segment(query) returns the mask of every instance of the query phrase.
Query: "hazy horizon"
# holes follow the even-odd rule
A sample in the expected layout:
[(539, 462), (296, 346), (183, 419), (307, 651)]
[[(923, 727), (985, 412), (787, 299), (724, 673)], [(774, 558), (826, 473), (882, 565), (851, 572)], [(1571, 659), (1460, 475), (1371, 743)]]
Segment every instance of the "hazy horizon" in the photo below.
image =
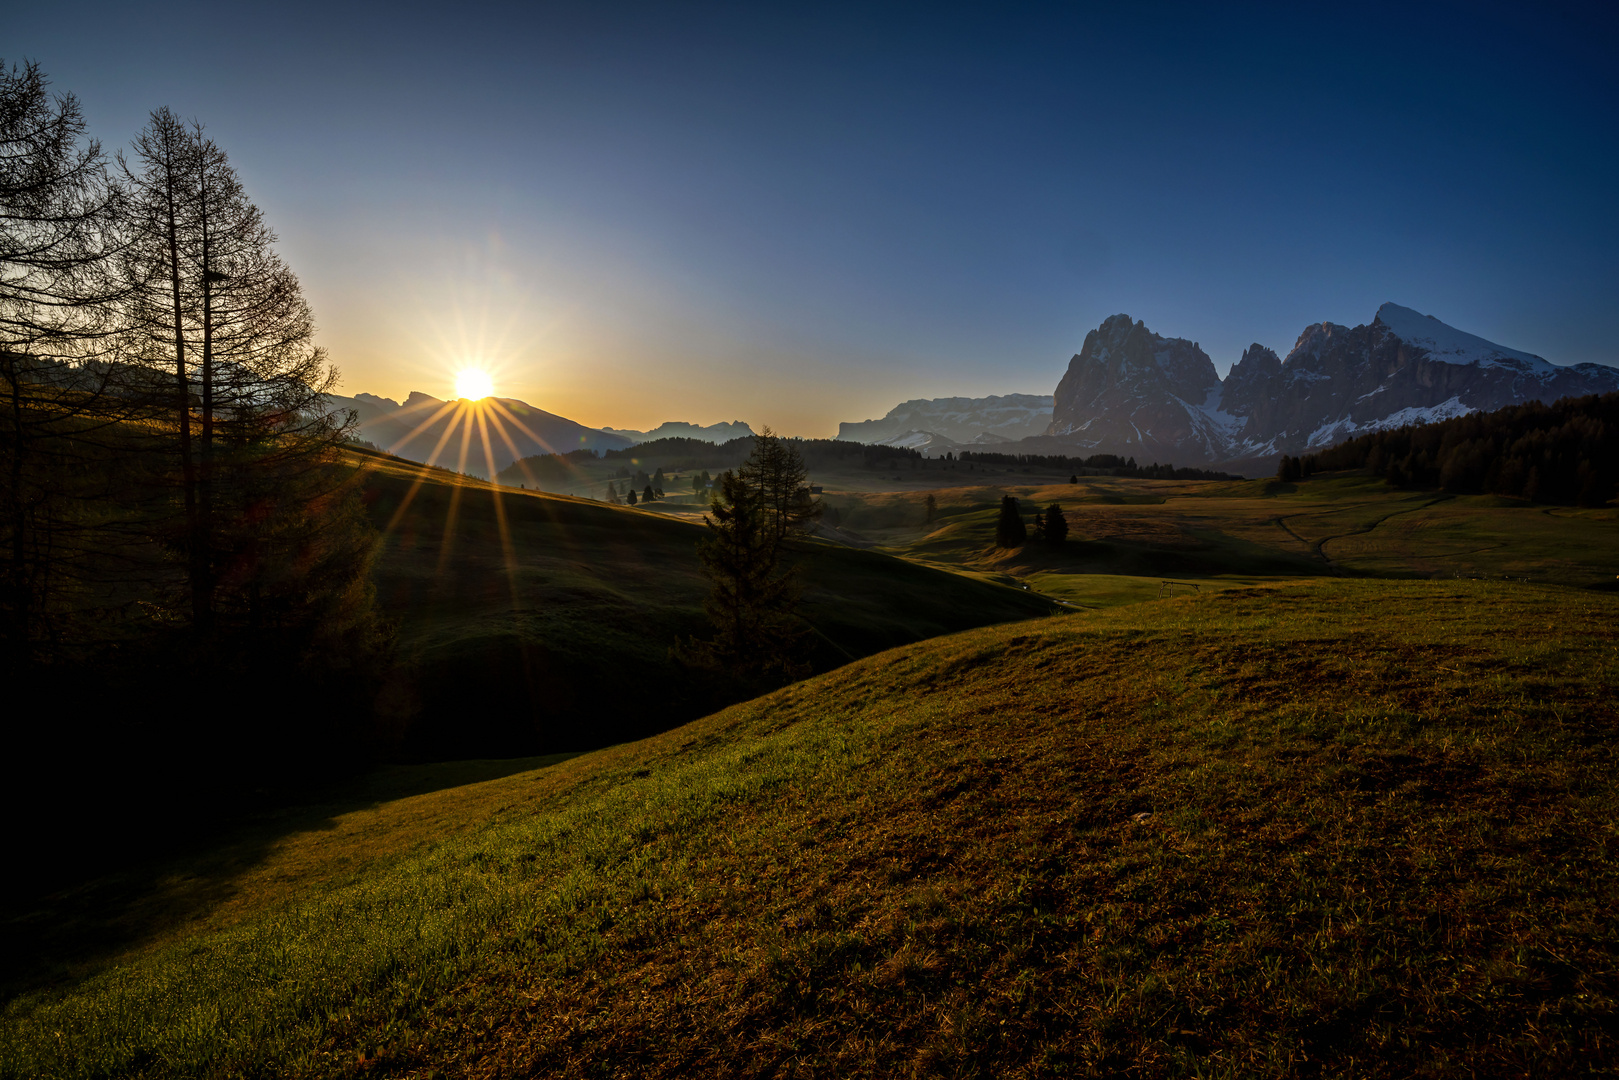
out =
[(458, 8), (168, 5), (156, 12), (95, 3), (13, 13), (3, 59), (39, 61), (58, 91), (78, 95), (94, 136), (116, 151), (159, 105), (200, 120), (231, 157), (304, 285), (348, 394), (453, 396), (457, 366), (487, 364), (498, 393), (593, 426), (648, 430), (666, 421), (767, 423), (783, 433), (822, 437), (913, 398), (1051, 392), (1089, 329), (1122, 310), (1162, 334), (1197, 340), (1223, 374), (1255, 340), (1284, 354), (1308, 323), (1364, 324), (1388, 300), (1556, 363), (1618, 363), (1619, 210), (1610, 195), (1619, 135), (1614, 16), (1497, 5), (1360, 6), (1350, 15), (1283, 8), (967, 11), (896, 5), (779, 10), (745, 6), (575, 5)]

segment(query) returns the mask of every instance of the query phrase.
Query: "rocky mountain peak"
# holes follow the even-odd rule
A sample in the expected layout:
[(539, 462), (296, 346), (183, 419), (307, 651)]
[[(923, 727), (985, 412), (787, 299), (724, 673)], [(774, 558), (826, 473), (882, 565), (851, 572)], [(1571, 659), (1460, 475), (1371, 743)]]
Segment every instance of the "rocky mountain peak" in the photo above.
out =
[(1087, 335), (1082, 350), (1071, 359), (1055, 395), (1053, 419), (1046, 435), (1066, 438), (1083, 446), (1111, 445), (1150, 455), (1159, 448), (1184, 440), (1206, 440), (1205, 418), (1192, 418), (1187, 411), (1201, 409), (1221, 384), (1212, 361), (1193, 340), (1160, 336), (1124, 313), (1109, 317)]
[(1233, 367), (1231, 375), (1244, 370), (1260, 373), (1274, 374), (1280, 372), (1281, 360), (1273, 349), (1258, 343), (1252, 343), (1243, 353), (1237, 365)]
[(1197, 342), (1163, 338), (1126, 314), (1112, 315), (1090, 333), (1059, 384), (1049, 438), (1086, 451), (1154, 456), (1177, 463), (1270, 461), (1278, 453), (1298, 454), (1373, 429), (1427, 421), (1521, 402), (1619, 390), (1619, 370), (1594, 363), (1562, 368), (1534, 355), (1495, 344), (1404, 306), (1384, 303), (1370, 322), (1353, 327), (1323, 321), (1306, 327), (1285, 360), (1258, 342), (1247, 348), (1222, 384)]

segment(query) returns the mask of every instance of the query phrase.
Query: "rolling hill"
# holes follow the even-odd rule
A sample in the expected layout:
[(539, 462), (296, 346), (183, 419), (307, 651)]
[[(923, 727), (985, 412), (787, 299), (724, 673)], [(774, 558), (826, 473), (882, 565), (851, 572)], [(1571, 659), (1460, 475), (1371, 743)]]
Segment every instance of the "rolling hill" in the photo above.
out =
[(1615, 816), (1619, 598), (1587, 591), (1497, 582), (1327, 580), (1251, 588), (972, 631), (895, 649), (653, 738), (462, 786), (358, 802), (261, 845), (247, 862), (168, 867), (174, 886), (211, 875), (212, 903), (8, 1001), (0, 1027), (0, 1076), (506, 1076), (1242, 1074), (1522, 1075), (1611, 1070), (1616, 1062)]
[[(667, 654), (677, 637), (709, 632), (701, 604), (710, 586), (695, 555), (704, 527), (657, 512), (505, 488), (388, 457), (357, 452), (368, 464), (365, 481), (371, 516), (385, 535), (373, 570), (378, 603), (397, 628), (398, 665), (382, 701), (386, 734), (399, 753), (418, 758), (497, 756), (597, 747), (671, 728), (738, 698), (737, 689), (680, 668)], [(810, 541), (795, 546), (789, 560), (800, 568), (806, 586), (800, 612), (813, 632), (810, 661), (818, 671), (900, 644), (985, 624), (1048, 614), (1054, 605), (1019, 588), (867, 551)]]

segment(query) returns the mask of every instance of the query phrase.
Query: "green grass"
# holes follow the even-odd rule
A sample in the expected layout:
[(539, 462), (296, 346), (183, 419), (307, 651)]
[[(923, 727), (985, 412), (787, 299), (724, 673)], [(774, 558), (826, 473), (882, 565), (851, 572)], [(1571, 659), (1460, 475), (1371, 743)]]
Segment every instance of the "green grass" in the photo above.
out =
[[(379, 604), (397, 626), (399, 667), (381, 703), (390, 732), (408, 752), (425, 757), (496, 755), (594, 747), (665, 730), (735, 699), (678, 667), (667, 655), (678, 636), (710, 633), (701, 604), (710, 587), (695, 553), (704, 528), (694, 520), (566, 497), (504, 489), (380, 456), (366, 456), (373, 467), (366, 480), (370, 512), (385, 536), (374, 573)], [(867, 551), (816, 542), (797, 545), (790, 558), (802, 567), (805, 588), (801, 614), (812, 629), (810, 661), (818, 671), (889, 647), (976, 626), (1049, 614), (1053, 604), (1001, 583)]]
[[(1199, 482), (1088, 478), (1081, 482), (935, 489), (936, 519), (924, 525), (926, 492), (841, 492), (828, 497), (850, 529), (874, 542), (878, 549), (934, 566), (980, 572), (999, 580), (1030, 584), (1054, 598), (1089, 607), (1156, 599), (1163, 579), (1199, 582), (1206, 588), (1321, 576), (1506, 578), (1587, 587), (1611, 587), (1619, 570), (1619, 508), (1580, 510), (1499, 498), (1394, 490), (1372, 477), (1349, 473), (1318, 476), (1293, 485), (1271, 481)], [(993, 547), (996, 516), (1004, 493), (1019, 497), (1026, 522), (1054, 501), (1063, 507), (1072, 531), (1061, 550), (1034, 543), (1010, 551)]]
[(1615, 791), (1619, 597), (1505, 582), (1314, 580), (981, 629), (886, 652), (651, 739), (448, 791), (412, 795), (351, 813), (339, 829), (295, 835), (254, 869), (259, 887), (220, 924), (159, 936), (94, 975), (12, 999), (0, 1024), (0, 1076), (857, 1075), (1526, 1075), (1615, 1067), (1619, 791)]

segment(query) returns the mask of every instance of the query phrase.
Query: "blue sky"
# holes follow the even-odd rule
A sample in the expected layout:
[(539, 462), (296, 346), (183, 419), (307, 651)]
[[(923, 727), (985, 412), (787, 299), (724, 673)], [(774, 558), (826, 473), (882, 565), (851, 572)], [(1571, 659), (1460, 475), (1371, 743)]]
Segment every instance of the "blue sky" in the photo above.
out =
[(625, 427), (738, 418), (819, 436), (911, 397), (1051, 391), (1090, 327), (1123, 310), (1162, 333), (1197, 339), (1223, 372), (1253, 340), (1286, 352), (1307, 323), (1363, 323), (1388, 299), (1557, 363), (1619, 362), (1619, 215), (1613, 193), (1619, 158), (1619, 20), (1594, 6), (1362, 5), (1299, 11), (1304, 5), (635, 5), (603, 3), (560, 5), (41, 5), (8, 15), (0, 56), (38, 60), (59, 89), (75, 93), (107, 148), (124, 145), (156, 105), (201, 119), (236, 164), (304, 283), (348, 392), (449, 394), (457, 366), (487, 364), (503, 392), (590, 424)]

